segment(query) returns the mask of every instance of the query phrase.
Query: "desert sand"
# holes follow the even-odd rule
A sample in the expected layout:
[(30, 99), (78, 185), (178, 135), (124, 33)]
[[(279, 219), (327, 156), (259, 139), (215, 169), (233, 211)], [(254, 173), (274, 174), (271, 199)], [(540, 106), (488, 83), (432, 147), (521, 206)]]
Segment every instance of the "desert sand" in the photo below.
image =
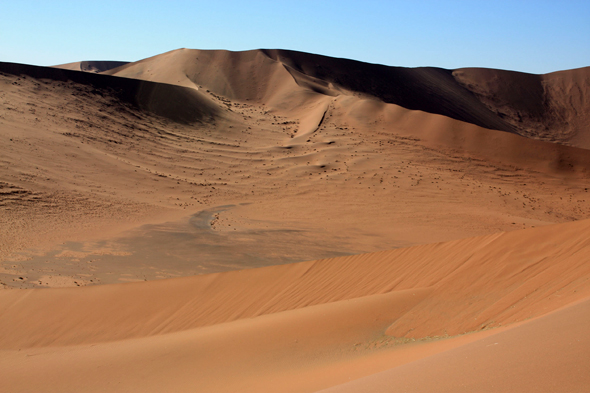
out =
[(135, 62), (83, 61), (48, 68), (0, 62), (0, 392), (132, 391), (277, 392), (584, 391), (590, 383), (590, 342), (586, 335), (590, 314), (590, 195), (590, 67), (541, 75), (489, 69), (398, 68), (284, 50), (258, 50), (239, 52), (180, 49)]

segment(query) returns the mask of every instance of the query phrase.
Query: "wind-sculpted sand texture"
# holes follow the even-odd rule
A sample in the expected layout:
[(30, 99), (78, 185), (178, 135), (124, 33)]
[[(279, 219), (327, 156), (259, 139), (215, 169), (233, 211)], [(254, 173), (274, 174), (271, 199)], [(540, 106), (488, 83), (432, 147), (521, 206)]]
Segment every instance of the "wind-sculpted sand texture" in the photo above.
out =
[[(386, 359), (413, 367), (411, 354), (400, 353), (406, 344), (422, 343), (417, 352), (437, 353), (442, 341), (449, 340), (454, 352), (472, 351), (474, 356), (482, 356), (477, 348), (506, 336), (517, 343), (507, 349), (511, 352), (528, 330), (545, 337), (558, 336), (562, 325), (566, 326), (568, 339), (559, 341), (559, 345), (543, 346), (544, 356), (552, 356), (577, 339), (586, 344), (585, 330), (556, 316), (550, 324), (530, 319), (590, 297), (590, 242), (587, 235), (590, 221), (577, 222), (389, 251), (309, 262), (152, 282), (71, 288), (4, 291), (0, 293), (1, 330), (3, 335), (0, 347), (9, 386), (28, 386), (37, 369), (56, 362), (76, 362), (76, 378), (94, 381), (91, 390), (111, 388), (114, 380), (122, 380), (124, 390), (145, 376), (142, 364), (150, 368), (159, 363), (154, 391), (165, 388), (228, 391), (242, 387), (246, 390), (307, 391), (325, 386), (321, 369), (343, 362), (375, 361), (380, 369)], [(309, 366), (310, 356), (320, 365), (316, 370), (306, 370), (314, 375), (315, 381), (292, 382), (284, 389), (275, 385), (282, 375)], [(101, 359), (117, 359), (123, 348), (128, 366), (115, 362), (127, 370), (124, 377), (115, 368), (95, 369), (90, 366)], [(222, 371), (232, 376), (227, 380), (216, 373), (205, 372), (210, 365), (195, 373), (192, 368), (208, 362), (212, 357), (225, 363)], [(572, 350), (582, 369), (588, 368), (583, 346)], [(517, 329), (494, 334), (494, 328), (528, 320)], [(68, 377), (51, 387), (56, 391), (71, 389), (72, 383)], [(246, 372), (255, 372), (259, 381), (241, 385)], [(451, 392), (455, 381), (464, 382), (460, 375), (448, 378)], [(583, 378), (567, 384), (578, 388), (588, 381)], [(571, 311), (564, 311), (568, 318), (586, 318)], [(188, 344), (192, 349), (190, 355), (176, 347)], [(466, 381), (477, 387), (478, 376), (473, 375)], [(154, 379), (150, 377), (136, 388), (141, 390)], [(388, 386), (397, 386), (394, 378), (386, 379)], [(537, 366), (528, 366), (523, 371), (533, 373)], [(345, 375), (330, 376), (344, 383)], [(26, 356), (35, 356), (35, 362), (25, 362)], [(571, 370), (568, 375), (584, 375)]]
[(0, 62), (0, 289), (0, 391), (319, 391), (433, 391), (521, 391), (532, 385), (536, 391), (578, 391), (588, 384), (587, 343), (583, 329), (590, 290), (590, 234), (588, 127), (589, 67), (537, 76), (501, 70), (390, 67), (284, 50), (208, 51), (181, 49), (135, 62), (88, 61), (47, 68)]

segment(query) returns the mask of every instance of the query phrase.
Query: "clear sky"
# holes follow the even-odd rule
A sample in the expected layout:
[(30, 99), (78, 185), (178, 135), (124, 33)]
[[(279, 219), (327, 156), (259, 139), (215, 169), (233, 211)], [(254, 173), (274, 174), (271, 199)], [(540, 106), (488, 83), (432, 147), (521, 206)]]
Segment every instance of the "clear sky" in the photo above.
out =
[(52, 65), (83, 60), (116, 60), (133, 61), (179, 48), (244, 50), (262, 48), (290, 49), (395, 66), (482, 67), (507, 69), (535, 73), (590, 66), (590, 0), (521, 0), (375, 1), (371, 0), (309, 1), (234, 1), (230, 0), (186, 1), (57, 1), (0, 0), (0, 61), (44, 65)]

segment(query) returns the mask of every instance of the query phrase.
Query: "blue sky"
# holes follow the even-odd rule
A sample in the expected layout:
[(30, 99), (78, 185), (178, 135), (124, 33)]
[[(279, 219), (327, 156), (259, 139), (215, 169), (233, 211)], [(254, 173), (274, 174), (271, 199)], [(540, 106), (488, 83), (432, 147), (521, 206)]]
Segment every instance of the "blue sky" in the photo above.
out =
[(350, 0), (332, 1), (167, 1), (20, 1), (0, 0), (0, 61), (45, 65), (51, 65), (82, 60), (122, 60), (133, 61), (182, 47), (202, 49), (242, 50), (264, 48), (290, 49), (395, 66), (484, 67), (507, 69), (535, 73), (590, 66), (590, 1), (475, 1), (354, 1)]

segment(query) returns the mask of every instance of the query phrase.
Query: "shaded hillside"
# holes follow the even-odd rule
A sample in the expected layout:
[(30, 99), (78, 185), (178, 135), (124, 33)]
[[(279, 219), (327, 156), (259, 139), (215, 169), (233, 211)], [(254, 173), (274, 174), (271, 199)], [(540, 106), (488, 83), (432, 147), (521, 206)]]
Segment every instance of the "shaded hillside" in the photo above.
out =
[(309, 98), (309, 92), (328, 96), (351, 95), (376, 98), (384, 102), (398, 105), (411, 110), (418, 110), (442, 115), (490, 129), (513, 131), (512, 127), (493, 113), (477, 100), (471, 92), (456, 83), (452, 76), (451, 71), (437, 68), (423, 68), (415, 69), (384, 66), (299, 52), (279, 50), (257, 50), (238, 52), (223, 51), (179, 49), (110, 70), (106, 74), (196, 87), (201, 86), (231, 99), (255, 101), (280, 108), (288, 106), (285, 101), (292, 101), (294, 93), (298, 90), (306, 92), (305, 96)]
[(415, 68), (393, 67), (367, 63), (352, 60), (328, 57), (300, 52), (281, 50), (263, 50), (263, 52), (273, 59), (279, 61), (289, 68), (309, 76), (320, 79), (352, 92), (377, 98), (387, 103), (395, 104), (411, 110), (417, 110), (442, 115), (490, 129), (513, 131), (512, 127), (496, 116), (474, 98), (473, 94), (456, 83), (452, 76), (452, 72), (441, 68), (427, 67)]
[(375, 99), (409, 109), (441, 115), (489, 129), (511, 132), (530, 138), (588, 148), (590, 139), (586, 118), (589, 111), (590, 68), (540, 75), (488, 69), (466, 69), (452, 70), (430, 67), (408, 68), (387, 66), (293, 51), (268, 49), (238, 52), (180, 49), (108, 70), (107, 74), (207, 89), (233, 100), (253, 101), (284, 110), (294, 110), (319, 96), (331, 97), (346, 95)]
[(69, 81), (95, 88), (94, 94), (106, 94), (148, 112), (179, 122), (185, 123), (209, 121), (222, 114), (222, 109), (194, 89), (190, 89), (168, 84), (155, 83), (147, 81), (113, 77), (78, 71), (11, 63), (0, 63), (0, 72), (20, 76), (27, 76), (38, 79), (48, 79), (54, 81), (68, 82)]
[(553, 142), (565, 143), (584, 148), (590, 148), (590, 67), (577, 69), (538, 75), (509, 71), (478, 68), (466, 68), (453, 71), (453, 75), (457, 82), (474, 93), (483, 104), (510, 125), (521, 135)]
[(389, 103), (397, 104), (411, 110), (419, 110), (442, 115), (491, 129), (513, 132), (526, 137), (590, 148), (590, 129), (588, 119), (590, 115), (590, 67), (541, 75), (536, 75), (518, 72), (480, 68), (468, 68), (455, 70), (427, 67), (411, 68), (393, 67), (284, 50), (262, 50), (270, 57), (303, 74), (317, 78), (354, 92), (370, 95)]

